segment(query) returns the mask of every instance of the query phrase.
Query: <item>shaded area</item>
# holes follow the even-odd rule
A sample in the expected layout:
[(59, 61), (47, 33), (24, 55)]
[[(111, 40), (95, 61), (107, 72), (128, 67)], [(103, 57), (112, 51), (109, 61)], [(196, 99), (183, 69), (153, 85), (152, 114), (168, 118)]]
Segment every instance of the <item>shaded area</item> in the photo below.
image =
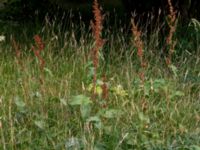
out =
[[(1, 11), (0, 18), (9, 19), (16, 19), (21, 20), (34, 19), (37, 14), (41, 20), (47, 13), (51, 16), (55, 14), (67, 11), (74, 10), (74, 12), (78, 12), (83, 13), (86, 19), (91, 17), (91, 11), (92, 1), (82, 0), (67, 1), (65, 0), (5, 0), (0, 2), (0, 9)], [(99, 0), (99, 1), (103, 8), (107, 11), (111, 11), (115, 8), (117, 14), (124, 14), (134, 12), (138, 15), (142, 15), (146, 13), (153, 13), (156, 17), (158, 14), (160, 9), (164, 14), (168, 14), (168, 9), (167, 0), (153, 0), (149, 1), (141, 0)], [(183, 20), (186, 20), (190, 18), (200, 18), (199, 11), (200, 1), (196, 0), (172, 0), (173, 5)]]

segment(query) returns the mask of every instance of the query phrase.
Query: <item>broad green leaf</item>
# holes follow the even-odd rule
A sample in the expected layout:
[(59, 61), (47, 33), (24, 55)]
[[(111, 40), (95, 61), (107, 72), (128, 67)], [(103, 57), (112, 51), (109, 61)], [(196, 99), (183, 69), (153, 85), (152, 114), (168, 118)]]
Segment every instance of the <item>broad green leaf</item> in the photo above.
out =
[(77, 95), (79, 96), (74, 96), (70, 102), (68, 103), (73, 106), (78, 105), (87, 105), (92, 103), (92, 102), (89, 97), (88, 97), (84, 95)]
[(116, 118), (121, 116), (123, 112), (121, 110), (115, 109), (109, 109), (105, 111), (103, 115), (105, 118)]
[(40, 92), (38, 91), (35, 92), (30, 95), (35, 98), (41, 98), (42, 96)]
[(90, 67), (88, 71), (87, 76), (89, 78), (93, 77), (94, 73), (94, 67)]
[(149, 82), (145, 83), (144, 88), (144, 92), (145, 96), (149, 96), (150, 94), (151, 88), (151, 84), (152, 83)]
[(61, 105), (62, 104), (66, 106), (67, 104), (66, 100), (64, 98), (60, 98)]
[(155, 86), (156, 84), (161, 86), (162, 85), (166, 84), (166, 81), (163, 79), (155, 79), (154, 82)]
[(102, 120), (97, 116), (93, 116), (89, 118), (88, 117), (87, 122), (100, 122)]
[(124, 97), (128, 95), (128, 94), (123, 88), (121, 85), (117, 85), (117, 86), (113, 88), (114, 95), (115, 94), (119, 96)]
[(81, 144), (82, 146), (81, 140), (79, 138), (71, 137), (73, 138), (69, 138), (65, 143), (65, 146), (66, 150), (76, 150), (74, 149), (78, 150), (81, 149)]
[(153, 83), (153, 90), (156, 92), (158, 92), (163, 89), (167, 88), (167, 82), (163, 79), (156, 79)]
[(102, 93), (102, 88), (99, 86), (97, 86), (96, 89), (96, 94), (101, 95)]
[(25, 104), (22, 99), (21, 99), (17, 96), (15, 99), (15, 103), (17, 107), (21, 108), (25, 107)]
[(34, 121), (34, 123), (37, 127), (41, 129), (45, 129), (45, 122), (42, 120), (36, 120), (38, 121)]
[(191, 147), (192, 149), (190, 150), (200, 150), (200, 146), (196, 145), (192, 145)]
[(139, 112), (138, 116), (141, 121), (143, 122), (150, 123), (150, 119), (146, 116), (143, 114), (145, 113)]
[[(96, 85), (96, 91), (95, 92), (99, 95), (103, 94), (102, 93), (102, 89), (100, 85)], [(93, 84), (89, 84), (89, 85), (87, 89), (89, 92), (92, 92), (93, 88)]]
[(89, 118), (88, 118), (86, 122), (89, 123), (93, 123), (96, 128), (101, 129), (103, 126), (101, 120), (98, 116), (93, 116)]
[(106, 150), (106, 145), (105, 145), (101, 143), (97, 143), (96, 145), (95, 143), (94, 150)]
[(174, 94), (174, 95), (179, 97), (184, 96), (184, 93), (181, 91), (176, 91)]
[(90, 93), (91, 92), (93, 88), (93, 84), (92, 83), (90, 84), (89, 85), (87, 89)]
[(101, 85), (100, 86), (104, 84), (104, 82), (103, 81), (98, 79), (97, 81), (97, 85)]
[(84, 119), (88, 118), (90, 115), (91, 109), (91, 105), (81, 105), (80, 107), (81, 117)]
[(169, 66), (173, 73), (175, 77), (177, 77), (177, 73), (178, 71), (176, 66), (172, 65)]
[(180, 97), (184, 96), (184, 93), (180, 91), (176, 91), (170, 95), (170, 99), (172, 99), (176, 97)]
[[(96, 93), (100, 96), (102, 94), (102, 90), (103, 91), (101, 86), (104, 84), (103, 81), (99, 80), (98, 79), (96, 85), (96, 89), (95, 93)], [(93, 83), (89, 84), (89, 85), (87, 89), (89, 92), (92, 92), (93, 88)]]

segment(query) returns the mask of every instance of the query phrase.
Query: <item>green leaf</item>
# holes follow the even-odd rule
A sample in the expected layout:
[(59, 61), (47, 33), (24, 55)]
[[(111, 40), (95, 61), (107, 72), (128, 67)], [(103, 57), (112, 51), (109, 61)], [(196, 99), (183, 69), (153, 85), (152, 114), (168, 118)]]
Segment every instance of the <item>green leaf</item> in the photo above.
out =
[(115, 94), (119, 96), (124, 97), (128, 95), (128, 93), (123, 89), (122, 85), (118, 85), (112, 89), (114, 93)]
[(103, 91), (101, 87), (99, 86), (97, 86), (96, 89), (96, 94), (101, 95)]
[(89, 118), (88, 117), (87, 122), (100, 122), (102, 120), (97, 116), (93, 116)]
[(80, 109), (81, 115), (82, 118), (85, 119), (89, 117), (90, 115), (91, 110), (91, 106), (89, 105), (81, 105)]
[(34, 98), (41, 98), (42, 96), (40, 92), (38, 91), (35, 92), (30, 95)]
[(88, 97), (84, 95), (77, 95), (79, 96), (74, 96), (70, 102), (68, 103), (73, 106), (78, 105), (88, 105), (92, 103), (92, 102), (89, 97)]
[(82, 145), (81, 140), (79, 138), (73, 137), (71, 138), (69, 138), (65, 143), (65, 148), (68, 150), (73, 150), (77, 149), (77, 150), (81, 149)]
[(184, 93), (180, 91), (176, 91), (170, 95), (170, 99), (172, 99), (176, 97), (180, 97), (184, 96)]
[(86, 122), (89, 123), (93, 123), (96, 128), (101, 129), (103, 126), (101, 120), (98, 116), (93, 116), (89, 118), (88, 118)]
[(15, 99), (15, 103), (18, 108), (22, 108), (25, 107), (25, 104), (22, 99), (21, 99), (17, 96)]
[(115, 109), (109, 109), (105, 111), (103, 115), (105, 118), (111, 118), (109, 119), (113, 118), (116, 118), (121, 116), (123, 112), (121, 110)]
[(94, 150), (106, 150), (106, 145), (105, 145), (102, 143), (96, 143), (94, 147)]
[(53, 74), (51, 70), (45, 67), (44, 70), (50, 77), (53, 77)]
[(161, 90), (163, 90), (167, 88), (167, 84), (166, 80), (162, 79), (156, 79), (153, 83), (153, 90), (157, 93)]
[(145, 83), (144, 88), (144, 92), (145, 96), (149, 96), (150, 94), (151, 88), (151, 84), (152, 83), (149, 82)]
[(65, 107), (67, 104), (67, 103), (65, 99), (64, 98), (60, 98), (61, 105), (62, 103)]
[(90, 67), (88, 70), (87, 77), (89, 78), (93, 77), (94, 73), (94, 69), (95, 71), (94, 67)]
[(191, 147), (192, 149), (190, 150), (200, 150), (200, 146), (196, 145), (192, 145)]
[[(102, 91), (103, 93), (102, 88), (101, 86), (105, 83), (103, 81), (99, 80), (97, 80), (96, 86), (95, 89), (96, 87), (95, 91), (96, 89), (95, 93), (99, 95), (99, 96), (102, 95)], [(92, 92), (93, 88), (93, 83), (89, 84), (89, 85), (87, 89), (89, 92)]]
[(141, 121), (143, 122), (150, 123), (150, 119), (146, 116), (145, 116), (143, 112), (139, 112), (138, 116)]
[(177, 77), (177, 73), (178, 71), (176, 66), (172, 65), (169, 66), (173, 73), (175, 77)]
[(176, 96), (180, 96), (178, 97), (184, 96), (184, 93), (181, 91), (177, 91), (173, 94)]
[(45, 129), (45, 122), (42, 120), (36, 120), (38, 121), (34, 121), (34, 123), (37, 127), (41, 129)]

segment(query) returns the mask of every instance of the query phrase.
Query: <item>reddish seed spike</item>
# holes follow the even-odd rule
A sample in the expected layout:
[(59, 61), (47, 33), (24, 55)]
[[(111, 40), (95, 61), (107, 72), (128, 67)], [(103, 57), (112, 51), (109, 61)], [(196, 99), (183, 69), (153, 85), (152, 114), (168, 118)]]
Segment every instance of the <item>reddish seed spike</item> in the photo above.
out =
[(103, 46), (104, 42), (102, 41), (104, 41), (101, 37), (102, 30), (103, 26), (102, 25), (103, 19), (100, 8), (99, 7), (98, 1), (96, 0), (94, 0), (93, 4), (93, 8), (94, 20), (91, 24), (92, 29), (95, 42), (95, 46), (92, 50), (92, 59), (94, 68), (93, 83), (93, 97), (95, 97), (96, 93), (96, 84), (97, 76), (97, 72), (99, 61), (99, 49)]
[(36, 49), (33, 45), (32, 49), (34, 53), (34, 54), (38, 59), (40, 63), (40, 68), (42, 72), (44, 69), (45, 64), (45, 60), (43, 59), (41, 55), (41, 51), (43, 51), (45, 47), (44, 46), (43, 42), (40, 36), (39, 35), (35, 35), (34, 38), (35, 43), (37, 47)]
[(42, 51), (44, 49), (44, 45), (42, 40), (40, 36), (39, 35), (35, 35), (34, 38), (36, 44), (39, 50)]

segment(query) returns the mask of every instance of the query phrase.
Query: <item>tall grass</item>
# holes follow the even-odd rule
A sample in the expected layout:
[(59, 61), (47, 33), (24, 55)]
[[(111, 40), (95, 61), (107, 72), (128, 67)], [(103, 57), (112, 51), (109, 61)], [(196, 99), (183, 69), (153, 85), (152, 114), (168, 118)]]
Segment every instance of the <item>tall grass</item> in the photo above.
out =
[[(92, 30), (88, 29), (84, 24), (78, 25), (70, 23), (70, 29), (64, 32), (61, 28), (61, 26), (47, 20), (46, 24), (39, 31), (29, 34), (28, 29), (24, 29), (24, 38), (10, 36), (6, 37), (6, 41), (0, 43), (0, 119), (0, 149), (76, 149), (87, 149), (85, 150), (101, 149), (111, 150), (130, 149), (199, 149), (200, 137), (200, 111), (199, 107), (200, 87), (200, 82), (199, 35), (199, 26), (193, 22), (188, 26), (187, 33), (193, 40), (178, 34), (181, 29), (178, 25), (173, 35), (172, 41), (176, 39), (175, 51), (173, 53), (173, 62), (168, 67), (165, 63), (165, 59), (158, 55), (161, 50), (154, 39), (147, 44), (144, 33), (140, 32), (139, 28), (133, 24), (133, 35), (121, 28), (111, 29), (105, 27), (102, 31), (103, 24), (99, 8), (96, 0), (94, 4), (94, 9), (97, 15), (94, 21)], [(102, 37), (106, 37), (106, 43), (102, 43), (103, 39)], [(145, 76), (137, 76), (143, 71)], [(94, 87), (95, 80), (95, 97), (93, 97)], [(32, 37), (33, 34), (41, 36)], [(156, 34), (151, 36), (159, 38)], [(177, 51), (183, 51), (180, 55)], [(8, 43), (10, 37), (12, 42)], [(137, 39), (133, 42), (133, 37)], [(143, 64), (148, 62), (148, 66)]]

